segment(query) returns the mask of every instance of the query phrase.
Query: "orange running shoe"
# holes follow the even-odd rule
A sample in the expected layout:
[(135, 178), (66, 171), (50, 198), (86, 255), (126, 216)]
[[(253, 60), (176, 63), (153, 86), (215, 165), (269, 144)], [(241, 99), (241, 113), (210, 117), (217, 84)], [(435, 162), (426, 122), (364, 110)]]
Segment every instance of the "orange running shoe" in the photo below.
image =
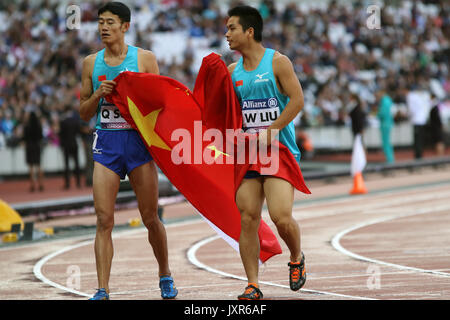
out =
[(238, 296), (238, 299), (241, 300), (259, 300), (259, 299), (263, 298), (263, 295), (259, 288), (257, 287), (253, 284), (249, 284), (245, 289), (244, 293), (243, 294)]
[(301, 288), (302, 288), (306, 281), (305, 260), (305, 258), (303, 252), (301, 253), (302, 257), (302, 258), (300, 262), (292, 263), (294, 262), (289, 262), (288, 265), (290, 267), (289, 278), (290, 286), (291, 290), (296, 291), (297, 291)]

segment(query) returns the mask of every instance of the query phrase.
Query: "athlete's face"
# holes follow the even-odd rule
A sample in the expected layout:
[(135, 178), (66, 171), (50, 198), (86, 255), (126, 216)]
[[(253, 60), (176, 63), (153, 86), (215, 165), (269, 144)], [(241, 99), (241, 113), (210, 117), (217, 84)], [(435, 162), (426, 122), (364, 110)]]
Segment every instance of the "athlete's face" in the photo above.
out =
[(249, 28), (245, 33), (242, 26), (239, 22), (239, 17), (233, 16), (228, 19), (227, 23), (227, 27), (228, 31), (225, 35), (228, 42), (231, 50), (238, 50), (244, 45), (248, 42), (248, 38), (253, 28)]
[(101, 14), (98, 19), (98, 29), (101, 39), (104, 44), (109, 44), (114, 43), (123, 39), (125, 33), (129, 28), (130, 23), (126, 22), (122, 22), (118, 16), (107, 11)]

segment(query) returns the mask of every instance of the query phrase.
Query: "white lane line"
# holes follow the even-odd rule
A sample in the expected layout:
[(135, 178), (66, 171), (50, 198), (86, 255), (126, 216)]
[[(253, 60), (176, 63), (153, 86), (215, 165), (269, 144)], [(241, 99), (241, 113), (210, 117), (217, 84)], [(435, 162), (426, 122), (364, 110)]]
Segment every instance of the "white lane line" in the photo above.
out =
[[(218, 270), (207, 265), (199, 261), (196, 256), (197, 251), (203, 246), (207, 244), (220, 238), (220, 236), (216, 236), (209, 237), (196, 243), (188, 250), (187, 255), (188, 260), (195, 266), (208, 272), (220, 275), (226, 277), (244, 281), (247, 281), (247, 278), (236, 275)], [(343, 298), (351, 299), (366, 300), (376, 300), (371, 298), (347, 295), (342, 294), (323, 291), (306, 289), (300, 289), (300, 291), (305, 292), (316, 294), (328, 295), (335, 296)], [(290, 290), (290, 286), (264, 281), (259, 282), (263, 284), (277, 287), (286, 288)]]
[[(232, 286), (235, 284), (228, 282), (227, 283), (223, 283), (204, 285), (184, 286), (176, 286), (178, 290), (189, 289), (203, 288), (218, 287), (227, 287)], [(146, 294), (150, 292), (160, 291), (160, 289), (158, 288), (154, 288), (152, 289), (134, 290), (119, 292), (110, 293), (111, 296), (120, 295), (127, 295), (134, 294), (132, 295), (141, 294)]]
[(294, 214), (294, 218), (299, 219), (313, 218), (346, 214), (351, 213), (361, 213), (369, 215), (376, 213), (380, 210), (378, 213), (387, 213), (389, 209), (405, 210), (405, 206), (409, 205), (413, 209), (417, 206), (416, 202), (421, 203), (428, 201), (436, 201), (445, 200), (446, 203), (450, 196), (450, 190), (441, 192), (437, 192), (432, 194), (415, 195), (400, 195), (396, 198), (388, 199), (379, 199), (376, 197), (370, 198), (368, 195), (367, 198), (351, 198), (347, 206), (343, 207), (337, 206), (338, 204), (342, 204), (342, 202), (331, 201), (334, 207), (311, 211), (310, 213), (303, 212), (307, 210), (298, 210), (300, 209), (306, 209), (297, 205), (293, 207)]
[[(392, 201), (392, 205), (405, 203), (403, 193), (410, 197), (414, 197), (414, 199), (423, 200), (434, 200), (435, 198), (439, 199), (446, 196), (450, 190), (447, 186), (448, 186), (450, 183), (444, 185), (444, 184), (424, 186), (417, 186), (406, 189), (401, 188), (397, 190), (387, 189), (389, 190), (379, 190), (374, 193), (363, 194), (355, 196), (356, 195), (341, 194), (334, 197), (321, 199), (321, 198), (306, 201), (302, 202), (302, 200), (295, 200), (294, 207), (303, 208), (315, 207), (331, 203), (336, 204), (341, 204), (352, 203), (356, 201), (361, 201), (370, 200), (377, 201), (375, 200)], [(430, 194), (433, 189), (437, 189), (437, 191)], [(430, 193), (422, 193), (425, 189)], [(443, 189), (443, 185), (447, 187), (447, 189)]]
[[(65, 247), (50, 254), (42, 258), (34, 265), (33, 270), (34, 275), (45, 284), (49, 285), (61, 290), (85, 297), (92, 297), (92, 294), (85, 293), (62, 285), (51, 280), (44, 276), (42, 272), (42, 267), (50, 260), (62, 254), (67, 252), (93, 243), (96, 239), (90, 239), (77, 244)], [(147, 229), (143, 228), (134, 230), (121, 232), (113, 234), (113, 238), (118, 238), (144, 232), (147, 232)], [(190, 221), (185, 221), (177, 223), (166, 225), (166, 227), (172, 227), (181, 226), (203, 222), (203, 220), (196, 220)]]
[(45, 263), (57, 256), (71, 250), (84, 246), (88, 245), (93, 243), (93, 240), (89, 240), (83, 242), (76, 245), (69, 246), (55, 252), (46, 256), (37, 262), (34, 267), (33, 270), (35, 276), (44, 283), (51, 286), (64, 291), (70, 292), (70, 293), (86, 297), (91, 297), (92, 295), (70, 288), (64, 286), (52, 281), (45, 277), (42, 273), (42, 268)]
[(422, 273), (427, 273), (438, 276), (450, 277), (450, 273), (441, 272), (437, 270), (431, 270), (412, 267), (391, 263), (366, 257), (355, 253), (343, 247), (340, 242), (342, 238), (346, 235), (351, 232), (368, 226), (385, 222), (405, 217), (410, 217), (423, 214), (438, 212), (450, 209), (450, 205), (442, 205), (429, 208), (416, 209), (414, 213), (404, 214), (399, 215), (392, 217), (382, 218), (358, 224), (352, 227), (346, 229), (340, 232), (333, 237), (332, 242), (332, 246), (338, 251), (346, 255), (355, 259), (371, 263), (376, 264), (387, 266), (399, 269)]

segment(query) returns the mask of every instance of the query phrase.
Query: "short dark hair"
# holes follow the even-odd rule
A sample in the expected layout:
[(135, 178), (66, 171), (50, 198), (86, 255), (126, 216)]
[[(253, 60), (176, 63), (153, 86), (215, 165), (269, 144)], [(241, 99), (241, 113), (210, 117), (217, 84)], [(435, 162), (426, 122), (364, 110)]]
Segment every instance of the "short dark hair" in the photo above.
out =
[(238, 6), (233, 8), (228, 11), (228, 16), (230, 17), (235, 16), (239, 17), (239, 22), (242, 26), (244, 32), (251, 27), (254, 29), (254, 37), (255, 41), (260, 42), (262, 41), (263, 21), (262, 17), (258, 10), (252, 7), (248, 6)]
[(120, 2), (111, 2), (107, 3), (98, 10), (98, 16), (99, 16), (105, 12), (110, 12), (115, 15), (117, 15), (120, 19), (122, 23), (125, 22), (130, 22), (131, 20), (131, 13), (129, 8), (124, 4)]

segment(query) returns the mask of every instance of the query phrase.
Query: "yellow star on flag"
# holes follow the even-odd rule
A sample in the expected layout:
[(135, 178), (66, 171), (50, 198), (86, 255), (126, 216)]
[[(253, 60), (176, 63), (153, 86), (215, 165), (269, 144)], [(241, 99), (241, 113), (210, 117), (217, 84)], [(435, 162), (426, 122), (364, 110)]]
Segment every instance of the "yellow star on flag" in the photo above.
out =
[(156, 110), (150, 113), (144, 117), (133, 101), (127, 96), (128, 102), (129, 110), (132, 117), (136, 125), (149, 147), (154, 146), (166, 150), (171, 151), (171, 149), (161, 138), (155, 131), (155, 127), (157, 119), (159, 114), (162, 109)]
[[(188, 97), (190, 94), (188, 89), (184, 89), (186, 90), (184, 91)], [(174, 88), (177, 90), (183, 90), (180, 88)]]
[(216, 148), (218, 147), (214, 146), (208, 146), (207, 149), (214, 151), (214, 159), (216, 160), (220, 155), (224, 155), (228, 157), (231, 156), (223, 152)]

